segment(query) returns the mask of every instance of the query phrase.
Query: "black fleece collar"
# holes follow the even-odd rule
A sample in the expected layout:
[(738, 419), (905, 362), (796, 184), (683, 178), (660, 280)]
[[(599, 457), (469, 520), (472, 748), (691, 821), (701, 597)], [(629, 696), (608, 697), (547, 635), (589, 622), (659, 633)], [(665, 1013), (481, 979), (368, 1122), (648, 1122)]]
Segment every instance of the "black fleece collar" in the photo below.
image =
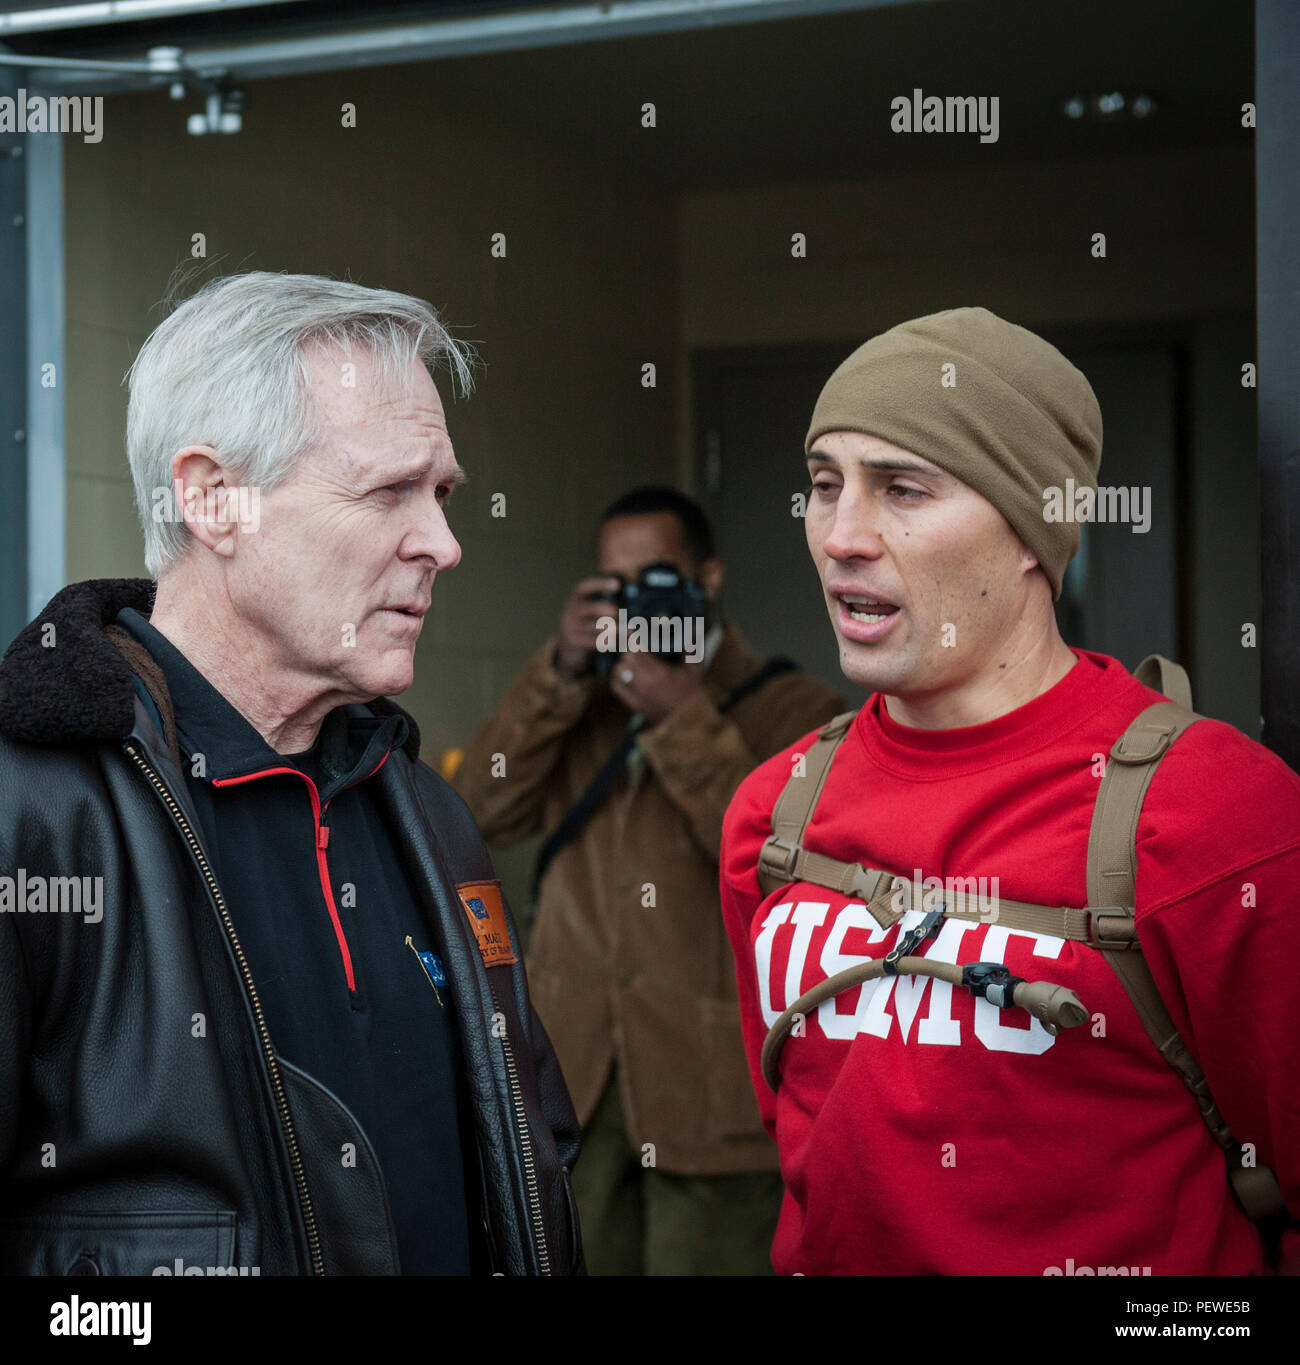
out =
[[(64, 745), (122, 741), (131, 733), (135, 717), (135, 675), (106, 631), (123, 608), (131, 607), (148, 617), (153, 607), (154, 583), (149, 579), (87, 580), (64, 587), (15, 638), (0, 661), (0, 734), (29, 744)], [(375, 716), (400, 715), (409, 729), (402, 748), (412, 760), (418, 759), (419, 731), (413, 719), (400, 707), (384, 697), (367, 704)]]

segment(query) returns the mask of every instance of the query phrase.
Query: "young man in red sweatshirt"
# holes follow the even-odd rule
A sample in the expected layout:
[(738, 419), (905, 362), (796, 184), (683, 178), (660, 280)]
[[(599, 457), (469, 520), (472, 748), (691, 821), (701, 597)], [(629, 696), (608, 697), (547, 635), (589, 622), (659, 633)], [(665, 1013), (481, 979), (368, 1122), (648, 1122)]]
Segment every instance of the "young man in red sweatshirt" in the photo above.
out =
[[(1087, 379), (1043, 340), (980, 309), (960, 309), (904, 323), (856, 350), (825, 385), (805, 445), (811, 484), (805, 527), (848, 679), (873, 691), (838, 748), (801, 844), (806, 850), (918, 881), (975, 878), (994, 908), (984, 920), (951, 919), (910, 953), (944, 963), (1002, 962), (1017, 976), (1072, 988), (1087, 1009), (1087, 1023), (1052, 1034), (1038, 1019), (924, 975), (884, 975), (824, 1001), (799, 1022), (782, 1051), (775, 1094), (762, 1077), (759, 1053), (770, 1026), (806, 990), (851, 965), (888, 954), (921, 914), (883, 928), (860, 897), (801, 880), (765, 895), (755, 873), (775, 804), (814, 734), (762, 764), (740, 787), (725, 820), (720, 869), (723, 912), (736, 956), (744, 1035), (763, 1120), (778, 1145), (787, 1191), (772, 1256), (778, 1274), (1234, 1274), (1266, 1271), (1265, 1240), (1230, 1191), (1225, 1159), (1179, 1077), (1155, 1048), (1115, 971), (1089, 944), (998, 923), (998, 899), (1083, 908), (1090, 823), (1106, 756), (1130, 722), (1159, 698), (1114, 659), (1065, 644), (1052, 607), (1079, 539), (1079, 523), (1044, 516), (1070, 489), (1097, 488), (1101, 416)], [(1136, 933), (1171, 1019), (1195, 1055), (1238, 1142), (1276, 1173), (1292, 1217), (1300, 1207), (1300, 932), (1300, 779), (1275, 756), (1228, 725), (1204, 718), (1185, 730), (1155, 771), (1136, 831)]]

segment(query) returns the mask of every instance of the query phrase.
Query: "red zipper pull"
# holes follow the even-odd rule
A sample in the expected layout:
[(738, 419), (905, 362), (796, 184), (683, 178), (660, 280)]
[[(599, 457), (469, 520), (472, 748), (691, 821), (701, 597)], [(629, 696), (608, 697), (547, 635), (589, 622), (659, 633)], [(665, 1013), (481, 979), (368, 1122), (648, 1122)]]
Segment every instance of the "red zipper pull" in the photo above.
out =
[(330, 832), (329, 826), (323, 824), (318, 827), (318, 848), (323, 850), (328, 847)]

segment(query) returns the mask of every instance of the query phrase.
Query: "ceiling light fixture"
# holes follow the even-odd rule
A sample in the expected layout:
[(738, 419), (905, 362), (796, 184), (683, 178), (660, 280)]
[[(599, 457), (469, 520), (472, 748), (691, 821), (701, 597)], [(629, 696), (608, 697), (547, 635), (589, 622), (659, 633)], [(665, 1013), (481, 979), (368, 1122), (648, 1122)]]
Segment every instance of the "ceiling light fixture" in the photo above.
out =
[(1062, 109), (1065, 117), (1073, 121), (1085, 121), (1095, 123), (1114, 123), (1123, 121), (1147, 119), (1157, 109), (1157, 101), (1149, 93), (1116, 91), (1086, 95), (1073, 95), (1063, 100)]

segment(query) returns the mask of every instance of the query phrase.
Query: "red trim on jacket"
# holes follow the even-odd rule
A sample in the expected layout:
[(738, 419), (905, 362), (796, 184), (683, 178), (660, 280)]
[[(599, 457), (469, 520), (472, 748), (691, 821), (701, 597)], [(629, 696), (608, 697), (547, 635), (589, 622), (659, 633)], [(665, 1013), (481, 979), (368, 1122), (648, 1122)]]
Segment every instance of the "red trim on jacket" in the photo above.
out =
[[(356, 988), (351, 955), (341, 923), (330, 880), (326, 852), (329, 836), (329, 827), (322, 825), (321, 818), (324, 809), (321, 805), (318, 790), (313, 780), (306, 774), (292, 767), (278, 767), (224, 779), (213, 779), (213, 786), (233, 786), (270, 775), (285, 774), (298, 776), (307, 783), (311, 800), (315, 833), (315, 852), (321, 889), (325, 899), (341, 954), (349, 990), (355, 992)], [(372, 771), (377, 771), (383, 761)]]

